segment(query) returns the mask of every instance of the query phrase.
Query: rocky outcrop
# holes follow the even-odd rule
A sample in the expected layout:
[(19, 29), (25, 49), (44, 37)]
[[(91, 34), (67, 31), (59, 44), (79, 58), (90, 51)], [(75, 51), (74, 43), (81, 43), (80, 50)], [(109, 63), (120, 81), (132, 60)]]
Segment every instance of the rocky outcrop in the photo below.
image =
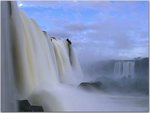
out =
[(148, 65), (149, 61), (149, 58), (141, 58), (143, 59), (139, 59), (135, 60), (135, 72), (138, 78), (142, 78), (140, 77), (144, 78), (142, 77), (148, 77), (149, 63)]
[(98, 90), (102, 88), (102, 83), (98, 81), (99, 82), (84, 82), (80, 83), (79, 87), (83, 89), (88, 90), (97, 89)]
[(19, 109), (19, 112), (44, 112), (43, 108), (41, 107), (43, 106), (39, 106), (31, 105), (28, 100), (20, 100), (18, 101), (19, 107), (18, 105)]
[(135, 89), (136, 89), (141, 92), (143, 92), (147, 94), (149, 94), (149, 58), (142, 58), (140, 59), (136, 59), (135, 62), (135, 71), (136, 75), (135, 82)]

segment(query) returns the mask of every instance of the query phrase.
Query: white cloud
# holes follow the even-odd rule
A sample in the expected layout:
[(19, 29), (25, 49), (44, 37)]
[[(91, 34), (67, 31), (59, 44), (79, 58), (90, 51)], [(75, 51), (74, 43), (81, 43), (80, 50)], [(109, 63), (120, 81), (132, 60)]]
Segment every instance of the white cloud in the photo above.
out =
[[(48, 32), (53, 36), (64, 38), (70, 38), (73, 42), (74, 47), (78, 50), (79, 56), (82, 58), (89, 55), (89, 59), (118, 58), (126, 58), (142, 56), (147, 56), (148, 52), (148, 9), (147, 5), (144, 4), (147, 2), (101, 2), (97, 1), (93, 2), (58, 2), (35, 2), (34, 3), (28, 2), (23, 2), (23, 7), (37, 7), (41, 8), (44, 7), (48, 7), (47, 11), (41, 12), (36, 12), (40, 15), (44, 15), (42, 17), (47, 23)], [(62, 12), (59, 18), (53, 15), (58, 10)], [(83, 21), (89, 18), (93, 18), (88, 15), (93, 14), (94, 11), (95, 13), (92, 21)], [(82, 12), (87, 10), (92, 12), (86, 14)], [(54, 11), (53, 14), (49, 12)]]

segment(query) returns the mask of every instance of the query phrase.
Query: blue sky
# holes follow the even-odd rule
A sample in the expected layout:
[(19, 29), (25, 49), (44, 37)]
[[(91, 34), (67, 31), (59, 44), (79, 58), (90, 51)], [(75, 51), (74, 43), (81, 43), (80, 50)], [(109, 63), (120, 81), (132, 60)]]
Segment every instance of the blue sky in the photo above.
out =
[(125, 59), (137, 57), (143, 57), (148, 56), (148, 2), (134, 2), (136, 1), (130, 2), (126, 2), (104, 1), (106, 2), (98, 1), (93, 2), (91, 1), (86, 2), (76, 1), (45, 1), (27, 2), (18, 2), (21, 6), (20, 8), (25, 11), (27, 15), (35, 20), (40, 25), (42, 29), (48, 32), (51, 36), (55, 36), (59, 38), (70, 38), (72, 41), (77, 53), (78, 53), (80, 59), (86, 58), (87, 60), (94, 59), (98, 60), (101, 59)]

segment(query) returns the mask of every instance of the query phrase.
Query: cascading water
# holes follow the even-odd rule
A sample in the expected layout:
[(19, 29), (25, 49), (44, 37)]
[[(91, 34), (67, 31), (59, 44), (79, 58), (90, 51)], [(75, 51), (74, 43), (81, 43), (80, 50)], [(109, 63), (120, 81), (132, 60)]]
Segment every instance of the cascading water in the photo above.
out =
[[(45, 111), (135, 111), (136, 108), (137, 112), (146, 108), (140, 108), (134, 107), (137, 105), (130, 102), (131, 98), (120, 96), (118, 104), (118, 94), (116, 97), (111, 95), (105, 94), (98, 92), (93, 91), (89, 92), (74, 86), (78, 86), (81, 81), (83, 82), (83, 77), (81, 69), (77, 58), (73, 49), (72, 44), (69, 40), (63, 40), (51, 38), (48, 34), (43, 32), (33, 19), (31, 19), (23, 12), (19, 10), (15, 2), (10, 2), (11, 14), (11, 20), (10, 18), (12, 36), (11, 37), (13, 41), (9, 41), (13, 46), (12, 50), (13, 58), (14, 74), (16, 79), (17, 93), (17, 100), (23, 99), (27, 99), (33, 105), (42, 106)], [(134, 67), (135, 63), (131, 61), (120, 61), (115, 63), (114, 74), (115, 75), (120, 77), (129, 75), (134, 76)], [(138, 103), (137, 100), (140, 101), (142, 100), (134, 97), (135, 103)], [(124, 101), (125, 97), (129, 101)], [(122, 103), (120, 107), (120, 102)], [(128, 107), (131, 105), (133, 107)]]
[(114, 75), (116, 76), (120, 76), (122, 73), (122, 67), (121, 62), (116, 62), (114, 68)]
[[(48, 36), (48, 34), (44, 33), (36, 23), (34, 20), (28, 18), (23, 12), (19, 10), (14, 2), (11, 2), (11, 8), (12, 12), (11, 21), (12, 32), (14, 39), (13, 43), (14, 53), (15, 68), (17, 73), (15, 73), (16, 75), (16, 79), (18, 90), (19, 98), (21, 99), (26, 98), (30, 98), (31, 101), (36, 104), (39, 103), (34, 101), (38, 99), (39, 98), (33, 99), (33, 98), (37, 97), (34, 95), (38, 95), (38, 97), (43, 95), (43, 100), (42, 101), (40, 97), (40, 103), (46, 103), (47, 99), (45, 101), (45, 98), (56, 98), (54, 97), (53, 96), (52, 88), (53, 89), (58, 86), (58, 84), (62, 83), (74, 85), (78, 85), (80, 83), (76, 81), (77, 77), (77, 72), (80, 76), (82, 73), (77, 59), (75, 56), (72, 46), (67, 40), (53, 39)], [(60, 107), (52, 107), (52, 104), (47, 104), (47, 105), (43, 105), (44, 109), (47, 111), (58, 110), (63, 109), (59, 106)], [(58, 99), (54, 99), (54, 101), (56, 102), (57, 100)], [(40, 92), (46, 92), (44, 93), (40, 94), (42, 93)], [(44, 107), (48, 105), (49, 107)], [(58, 106), (61, 102), (59, 102)], [(49, 100), (52, 101), (53, 99)]]
[(117, 61), (114, 66), (114, 76), (118, 78), (126, 77), (127, 78), (134, 78), (135, 74), (135, 62), (133, 61)]

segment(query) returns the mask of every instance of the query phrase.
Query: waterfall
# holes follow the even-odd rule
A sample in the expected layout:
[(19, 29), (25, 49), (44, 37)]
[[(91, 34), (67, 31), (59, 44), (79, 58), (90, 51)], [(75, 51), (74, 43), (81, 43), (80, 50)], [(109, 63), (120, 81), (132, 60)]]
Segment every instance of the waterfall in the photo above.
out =
[(117, 61), (114, 66), (114, 76), (118, 78), (126, 77), (127, 78), (134, 78), (135, 72), (135, 62), (133, 61)]
[(120, 76), (122, 74), (122, 70), (120, 69), (122, 69), (122, 65), (121, 64), (123, 63), (119, 62), (116, 62), (114, 68), (114, 75), (116, 76)]
[(13, 39), (11, 35), (10, 28), (10, 16), (11, 12), (10, 7), (10, 1), (1, 1), (1, 112), (17, 112), (17, 96), (15, 82), (14, 75), (14, 69), (12, 55), (12, 41)]
[[(13, 58), (15, 69), (15, 74), (16, 84), (18, 91), (19, 97), (17, 98), (21, 99), (28, 98), (32, 103), (37, 104), (42, 104), (43, 102), (44, 111), (62, 110), (63, 108), (61, 104), (56, 98), (53, 91), (54, 87), (58, 87), (61, 84), (70, 84), (76, 86), (81, 82), (77, 79), (81, 77), (82, 77), (82, 72), (77, 58), (72, 47), (72, 43), (68, 40), (70, 39), (65, 40), (55, 39), (51, 38), (48, 34), (43, 32), (35, 21), (31, 19), (23, 12), (19, 10), (15, 2), (11, 2), (11, 29), (13, 40), (12, 42), (13, 46)], [(53, 105), (53, 103), (57, 103), (58, 104)], [(46, 101), (48, 103), (45, 105)]]

